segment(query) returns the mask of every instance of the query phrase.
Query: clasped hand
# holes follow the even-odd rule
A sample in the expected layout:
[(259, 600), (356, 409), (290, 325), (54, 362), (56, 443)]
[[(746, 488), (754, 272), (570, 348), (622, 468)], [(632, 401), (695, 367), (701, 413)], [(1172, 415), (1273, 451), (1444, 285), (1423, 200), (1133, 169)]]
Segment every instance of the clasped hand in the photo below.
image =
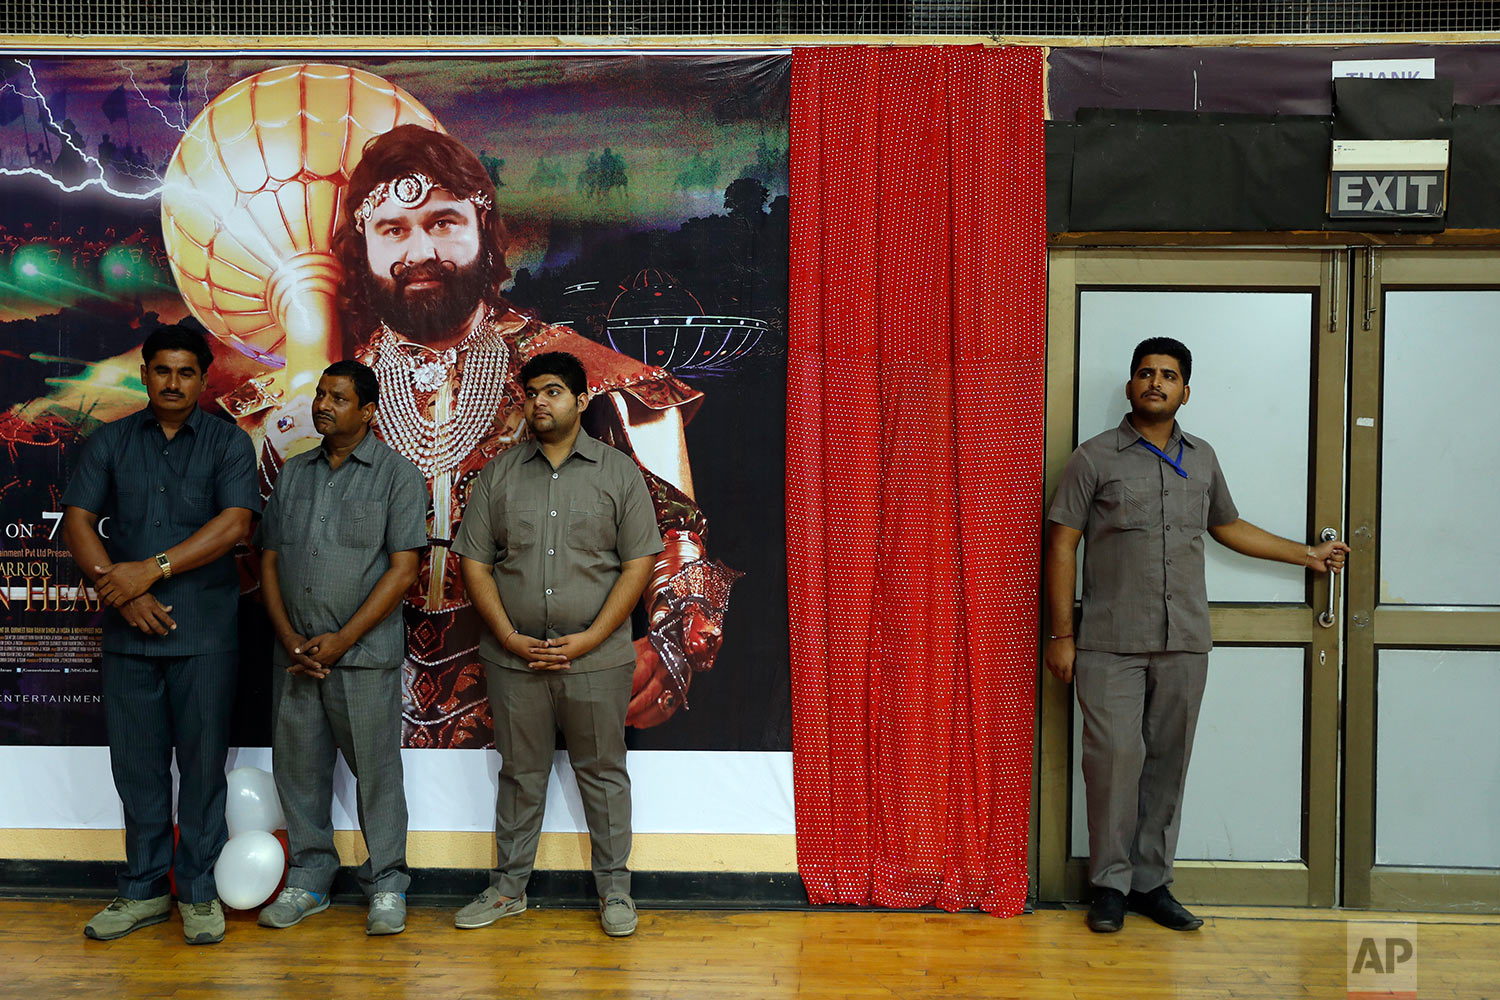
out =
[(119, 611), (128, 624), (144, 633), (164, 636), (176, 628), (176, 623), (169, 613), (173, 607), (169, 605), (162, 605), (153, 595), (146, 593), (138, 596), (119, 606)]
[(582, 657), (599, 644), (587, 631), (548, 639), (540, 639), (517, 632), (511, 633), (502, 644), (506, 650), (525, 659), (531, 669), (541, 671), (554, 671), (570, 669), (572, 660)]
[(146, 593), (161, 575), (161, 570), (154, 560), (140, 560), (93, 567), (98, 575), (94, 581), (94, 588), (99, 598), (111, 607), (120, 608)]
[(305, 675), (320, 680), (325, 678), (353, 643), (337, 632), (326, 632), (307, 639), (293, 632), (281, 637), (281, 641), (292, 662), (288, 668), (288, 673)]

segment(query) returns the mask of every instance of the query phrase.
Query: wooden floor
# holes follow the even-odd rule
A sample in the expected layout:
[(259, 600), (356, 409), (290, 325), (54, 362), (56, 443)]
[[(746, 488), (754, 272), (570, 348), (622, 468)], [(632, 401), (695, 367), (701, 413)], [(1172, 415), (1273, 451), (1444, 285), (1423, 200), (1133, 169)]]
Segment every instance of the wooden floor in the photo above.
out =
[(1131, 998), (1345, 998), (1346, 922), (1371, 920), (1417, 923), (1420, 1000), (1500, 998), (1500, 919), (1233, 908), (1201, 909), (1207, 925), (1198, 933), (1173, 933), (1134, 916), (1117, 935), (1093, 935), (1085, 928), (1081, 911), (1048, 910), (1007, 920), (972, 913), (644, 911), (633, 939), (604, 938), (590, 910), (534, 910), (481, 930), (456, 932), (450, 909), (413, 907), (405, 934), (372, 940), (363, 934), (363, 908), (340, 904), (288, 931), (261, 930), (249, 914), (232, 914), (226, 942), (215, 946), (186, 947), (177, 918), (110, 943), (86, 940), (80, 931), (99, 901), (0, 900), (0, 997), (33, 1000), (100, 998), (421, 998), (730, 998), (991, 998), (1127, 1000)]

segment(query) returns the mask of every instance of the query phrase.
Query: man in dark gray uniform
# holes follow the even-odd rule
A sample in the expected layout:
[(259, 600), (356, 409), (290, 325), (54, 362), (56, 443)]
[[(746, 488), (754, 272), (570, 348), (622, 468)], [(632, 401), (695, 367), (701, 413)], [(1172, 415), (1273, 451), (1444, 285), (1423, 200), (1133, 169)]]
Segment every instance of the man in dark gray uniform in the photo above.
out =
[(266, 609), (278, 636), (274, 662), (287, 671), (276, 704), (273, 743), (274, 778), (286, 817), (291, 861), (286, 887), (258, 916), (262, 926), (284, 929), (329, 906), (328, 893), (339, 866), (332, 830), (332, 784), (337, 750), (356, 779), (359, 820), (369, 855), (357, 873), (370, 901), (366, 930), (371, 935), (400, 933), (405, 928), (405, 892), (411, 880), (405, 860), (407, 817), (400, 746), (401, 667), (405, 633), (397, 607), (417, 576), (419, 553), (427, 545), (425, 480), (419, 470), (369, 431), (377, 411), (378, 383), (372, 370), (356, 361), (339, 361), (325, 369), (312, 400), (313, 425), (323, 436), (322, 446), (286, 460), (257, 536)]
[(629, 620), (663, 546), (651, 498), (639, 469), (624, 453), (584, 433), (578, 420), (589, 399), (584, 368), (570, 353), (550, 352), (531, 358), (517, 376), (525, 392), (524, 416), (531, 435), (488, 463), (474, 482), (454, 546), (468, 594), (487, 629), (479, 645), (494, 714), (496, 746), (502, 757), (496, 805), (497, 864), (488, 888), (456, 914), (457, 928), (477, 928), (522, 911), (538, 843), (556, 733), (563, 732), (590, 833), (593, 871), (604, 932), (614, 937), (632, 934), (638, 922), (630, 890), (631, 802), (624, 733), (634, 660)]
[[(1045, 651), (1046, 667), (1064, 683), (1075, 678), (1084, 723), (1083, 760), (1090, 845), (1089, 877), (1094, 891), (1087, 922), (1095, 932), (1119, 931), (1127, 906), (1174, 930), (1194, 930), (1202, 924), (1169, 893), (1180, 822), (1180, 804), (1204, 685), (1211, 642), (1202, 535), (1206, 529), (1217, 541), (1242, 554), (1300, 565), (1317, 572), (1341, 571), (1348, 548), (1338, 541), (1311, 546), (1275, 536), (1239, 518), (1212, 447), (1179, 429), (1174, 414), (1188, 401), (1192, 354), (1179, 341), (1153, 337), (1136, 346), (1125, 390), (1132, 409), (1118, 427), (1082, 443), (1068, 462), (1048, 516), (1051, 523), (1046, 556), (1046, 597), (1052, 628)], [(1081, 618), (1075, 637), (1073, 624), (1077, 544), (1087, 537)]]
[[(238, 658), (237, 610), (240, 581), (231, 552), (260, 508), (253, 447), (244, 430), (201, 411), (197, 404), (213, 356), (202, 334), (184, 327), (159, 327), (143, 344), (141, 375), (150, 404), (145, 409), (99, 428), (87, 439), (64, 495), (63, 535), (70, 552), (108, 610), (105, 617), (101, 674), (112, 770), (125, 819), (126, 865), (118, 880), (118, 897), (85, 925), (86, 936), (106, 941), (169, 918), (169, 875), (174, 863), (171, 765), (175, 746), (180, 777), (177, 814), (180, 837), (175, 867), (179, 909), (189, 944), (221, 941), (225, 927), (212, 869), (227, 838), (225, 761)], [(108, 517), (107, 538), (98, 530)]]

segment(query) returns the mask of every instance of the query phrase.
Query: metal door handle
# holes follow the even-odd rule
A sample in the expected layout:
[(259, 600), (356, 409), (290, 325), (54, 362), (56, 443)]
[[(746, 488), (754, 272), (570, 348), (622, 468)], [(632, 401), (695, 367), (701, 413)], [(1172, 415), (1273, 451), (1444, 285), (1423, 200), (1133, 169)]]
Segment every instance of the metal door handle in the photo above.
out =
[[(1325, 628), (1331, 628), (1336, 622), (1337, 593), (1339, 574), (1330, 571), (1329, 576), (1328, 605), (1327, 610), (1319, 614), (1318, 623)], [(1337, 529), (1332, 527), (1325, 527), (1320, 534), (1320, 541), (1325, 542), (1337, 540), (1339, 535)]]

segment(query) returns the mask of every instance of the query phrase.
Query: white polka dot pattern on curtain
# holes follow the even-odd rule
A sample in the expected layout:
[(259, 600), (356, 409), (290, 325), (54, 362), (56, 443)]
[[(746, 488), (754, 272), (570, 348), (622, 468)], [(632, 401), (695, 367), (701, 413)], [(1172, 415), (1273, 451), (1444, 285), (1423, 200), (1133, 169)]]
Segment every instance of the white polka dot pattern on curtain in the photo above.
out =
[(1042, 55), (1038, 48), (920, 47), (798, 49), (794, 54), (792, 112), (792, 272), (788, 402), (788, 547), (799, 870), (813, 902), (964, 908), (1012, 915), (1024, 908), (1035, 697), (1044, 383), (1045, 257)]

